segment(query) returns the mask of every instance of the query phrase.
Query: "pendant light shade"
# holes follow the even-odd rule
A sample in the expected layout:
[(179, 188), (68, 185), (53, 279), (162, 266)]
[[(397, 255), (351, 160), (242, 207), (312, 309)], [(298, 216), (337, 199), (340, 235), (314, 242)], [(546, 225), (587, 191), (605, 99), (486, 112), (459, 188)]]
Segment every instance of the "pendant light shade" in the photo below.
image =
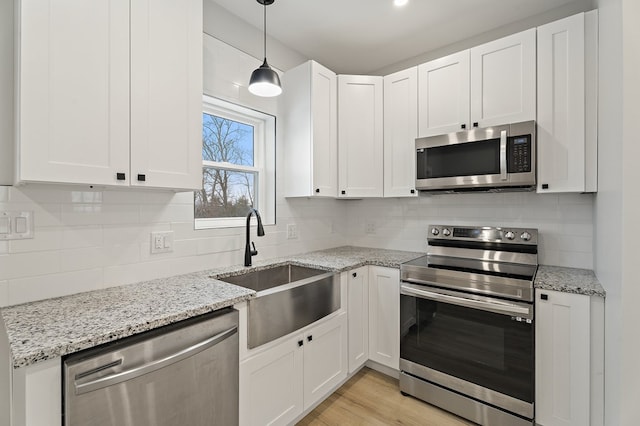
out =
[(275, 0), (258, 0), (256, 1), (264, 6), (264, 61), (262, 65), (252, 72), (249, 84), (248, 90), (255, 95), (263, 97), (272, 97), (280, 95), (282, 91), (280, 80), (278, 75), (268, 64), (266, 56), (266, 6), (272, 4)]

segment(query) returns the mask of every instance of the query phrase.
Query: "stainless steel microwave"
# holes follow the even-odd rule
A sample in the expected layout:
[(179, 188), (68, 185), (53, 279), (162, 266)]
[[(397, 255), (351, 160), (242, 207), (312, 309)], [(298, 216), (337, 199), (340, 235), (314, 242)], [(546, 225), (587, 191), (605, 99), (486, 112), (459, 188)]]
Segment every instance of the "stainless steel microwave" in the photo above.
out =
[(442, 135), (416, 139), (416, 189), (426, 191), (444, 191), (531, 190), (535, 189), (536, 181), (536, 127), (535, 120), (505, 125), (475, 129)]

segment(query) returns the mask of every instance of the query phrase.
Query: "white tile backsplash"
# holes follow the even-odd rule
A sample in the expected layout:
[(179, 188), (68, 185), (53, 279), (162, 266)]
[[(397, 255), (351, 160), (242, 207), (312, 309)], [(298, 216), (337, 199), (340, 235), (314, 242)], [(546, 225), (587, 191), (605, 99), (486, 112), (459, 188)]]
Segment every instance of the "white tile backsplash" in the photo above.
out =
[(5, 281), (0, 281), (0, 307), (7, 306), (9, 305), (9, 292), (8, 281), (4, 280)]
[(19, 304), (37, 300), (67, 295), (87, 291), (96, 290), (103, 287), (103, 269), (94, 269), (92, 270), (86, 270), (62, 273), (42, 275), (9, 280), (8, 285), (8, 301), (10, 305)]
[[(538, 228), (540, 235), (539, 262), (543, 264), (585, 268), (593, 268), (593, 194), (485, 193), (479, 194), (455, 194), (423, 195), (410, 199), (389, 199), (363, 200), (348, 205), (347, 234), (350, 244), (392, 249), (426, 251), (427, 227), (431, 224), (528, 227)], [(375, 223), (376, 227), (374, 235), (365, 233), (365, 223)]]
[[(35, 232), (33, 240), (0, 241), (0, 302), (14, 304), (110, 286), (128, 284), (150, 279), (243, 262), (245, 227), (218, 229), (195, 230), (193, 223), (193, 194), (130, 190), (80, 191), (76, 187), (41, 186), (5, 187), (0, 208), (8, 210), (34, 210)], [(254, 226), (250, 234), (259, 252), (257, 260), (342, 245), (348, 243), (341, 232), (332, 232), (337, 222), (344, 221), (347, 216), (346, 204), (336, 200), (318, 200), (277, 198), (277, 225), (265, 226), (266, 237), (257, 238)], [(173, 252), (151, 255), (150, 250), (150, 233), (159, 231), (174, 231)], [(297, 223), (299, 238), (295, 240), (286, 240), (286, 223)]]

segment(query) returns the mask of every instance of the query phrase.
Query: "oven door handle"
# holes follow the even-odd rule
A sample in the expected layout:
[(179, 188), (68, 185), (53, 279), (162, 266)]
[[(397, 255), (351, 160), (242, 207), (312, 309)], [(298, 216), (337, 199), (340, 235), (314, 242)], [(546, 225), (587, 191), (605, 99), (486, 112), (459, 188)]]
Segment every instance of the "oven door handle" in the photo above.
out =
[(526, 306), (522, 306), (504, 301), (481, 300), (457, 296), (426, 290), (421, 286), (417, 286), (409, 284), (401, 284), (401, 294), (455, 305), (459, 306), (472, 308), (499, 314), (526, 318), (532, 319), (531, 307)]
[(502, 181), (507, 181), (507, 131), (503, 129), (500, 133), (500, 177)]

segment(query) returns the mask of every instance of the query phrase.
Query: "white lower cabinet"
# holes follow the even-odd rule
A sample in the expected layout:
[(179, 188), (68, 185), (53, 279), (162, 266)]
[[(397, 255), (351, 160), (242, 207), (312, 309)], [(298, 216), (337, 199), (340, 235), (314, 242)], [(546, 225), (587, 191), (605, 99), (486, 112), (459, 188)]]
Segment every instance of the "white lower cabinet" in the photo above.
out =
[(603, 370), (604, 334), (604, 301), (601, 297), (589, 296), (537, 289), (535, 306), (536, 340), (536, 361), (535, 422), (541, 426), (594, 426), (603, 424)]
[(399, 334), (400, 278), (398, 269), (375, 266), (371, 266), (369, 270), (369, 359), (395, 370), (399, 370), (399, 352), (400, 338)]
[(369, 359), (369, 266), (365, 266), (343, 273), (344, 277), (347, 281), (348, 303), (348, 370), (350, 374), (362, 366)]
[(286, 425), (295, 420), (303, 411), (328, 394), (332, 389), (347, 377), (347, 315), (345, 311), (287, 339), (245, 360), (240, 363), (240, 425)]

